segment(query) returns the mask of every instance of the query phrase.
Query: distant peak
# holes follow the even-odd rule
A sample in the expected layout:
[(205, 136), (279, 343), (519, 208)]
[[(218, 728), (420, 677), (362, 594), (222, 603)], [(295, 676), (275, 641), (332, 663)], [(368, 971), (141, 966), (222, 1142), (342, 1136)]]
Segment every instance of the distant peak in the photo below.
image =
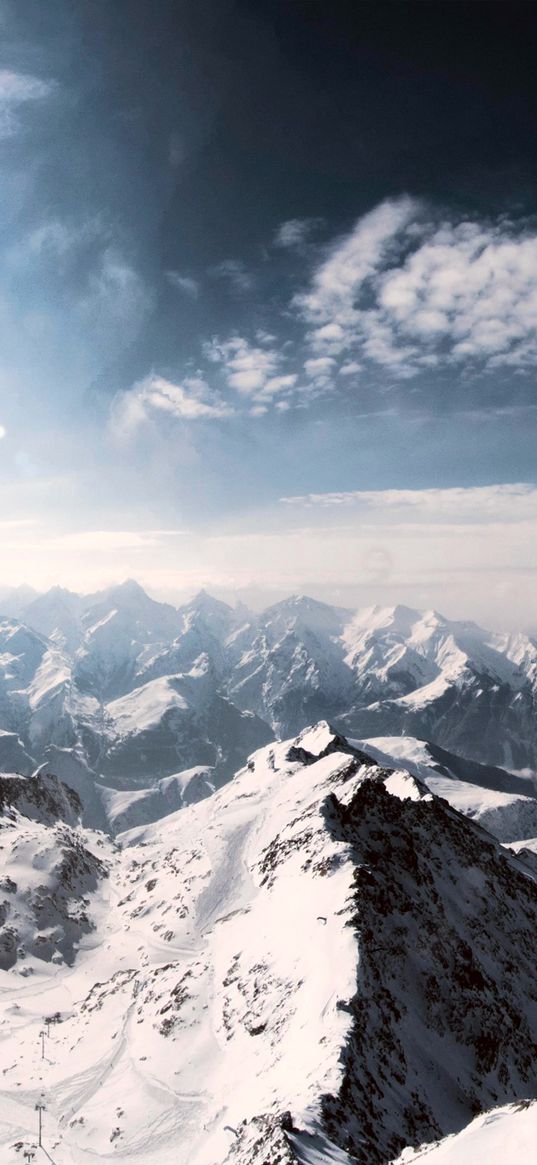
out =
[(295, 608), (306, 609), (328, 609), (330, 605), (305, 594), (294, 594), (274, 605), (274, 609), (291, 609)]
[(136, 580), (130, 578), (120, 583), (112, 586), (106, 591), (102, 593), (110, 598), (116, 599), (139, 599), (148, 600), (149, 597), (144, 589)]
[(75, 593), (66, 588), (62, 587), (61, 585), (57, 584), (48, 589), (43, 595), (39, 596), (39, 598), (63, 598), (61, 599), (70, 598), (74, 598), (76, 597)]
[(125, 593), (140, 594), (146, 595), (146, 593), (144, 589), (135, 579), (129, 578), (122, 583), (117, 585), (114, 589)]
[(199, 607), (230, 611), (233, 609), (227, 603), (216, 598), (207, 592), (206, 588), (201, 588), (194, 596), (187, 605), (190, 607)]

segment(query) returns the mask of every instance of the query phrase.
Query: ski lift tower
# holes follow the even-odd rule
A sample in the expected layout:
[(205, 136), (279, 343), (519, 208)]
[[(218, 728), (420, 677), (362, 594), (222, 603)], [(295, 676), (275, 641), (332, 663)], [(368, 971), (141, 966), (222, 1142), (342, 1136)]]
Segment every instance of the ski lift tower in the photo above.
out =
[(35, 1109), (38, 1113), (38, 1143), (39, 1147), (42, 1147), (42, 1113), (46, 1110), (46, 1106), (43, 1101), (35, 1103)]

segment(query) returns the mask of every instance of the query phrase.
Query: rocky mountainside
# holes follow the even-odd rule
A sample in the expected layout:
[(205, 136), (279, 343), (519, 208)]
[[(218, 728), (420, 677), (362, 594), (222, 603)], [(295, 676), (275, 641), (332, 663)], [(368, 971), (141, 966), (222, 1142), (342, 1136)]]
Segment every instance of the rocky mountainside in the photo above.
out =
[[(57, 1165), (124, 1160), (141, 1165), (283, 1165), (385, 1165), (407, 1151), (452, 1135), (433, 1155), (471, 1138), (475, 1114), (537, 1096), (537, 989), (537, 882), (529, 855), (513, 853), (415, 777), (403, 762), (390, 769), (321, 722), (297, 737), (256, 751), (236, 777), (210, 796), (151, 825), (136, 826), (112, 841), (97, 832), (21, 812), (20, 789), (7, 798), (0, 834), (6, 860), (2, 927), (17, 933), (0, 985), (2, 1056), (0, 1145), (3, 1161), (17, 1160), (36, 1130), (35, 1104), (43, 1094), (45, 1149)], [(53, 1012), (60, 1020), (44, 1037), (45, 1059), (41, 1058), (42, 1019)], [(28, 806), (36, 799), (36, 782), (26, 781)]]
[(0, 774), (0, 835), (1, 857), (0, 882), (0, 972), (16, 966), (22, 976), (32, 975), (34, 960), (60, 966), (72, 964), (81, 939), (96, 928), (86, 909), (101, 880), (108, 877), (108, 867), (95, 852), (105, 844), (101, 838), (93, 838), (90, 849), (85, 834), (77, 828), (83, 807), (76, 793), (56, 778), (44, 774), (30, 778), (6, 774)]

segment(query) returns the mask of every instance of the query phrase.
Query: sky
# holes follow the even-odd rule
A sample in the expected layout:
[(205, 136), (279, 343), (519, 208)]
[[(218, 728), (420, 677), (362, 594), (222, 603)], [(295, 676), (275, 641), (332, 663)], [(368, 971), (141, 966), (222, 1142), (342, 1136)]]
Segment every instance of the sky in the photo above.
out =
[(133, 575), (155, 595), (178, 600), (201, 588), (259, 606), (298, 591), (347, 606), (400, 602), (502, 627), (537, 629), (537, 148), (536, 12), (534, 3), (346, 2), (342, 0), (114, 0), (0, 0), (0, 586), (58, 584), (87, 591)]

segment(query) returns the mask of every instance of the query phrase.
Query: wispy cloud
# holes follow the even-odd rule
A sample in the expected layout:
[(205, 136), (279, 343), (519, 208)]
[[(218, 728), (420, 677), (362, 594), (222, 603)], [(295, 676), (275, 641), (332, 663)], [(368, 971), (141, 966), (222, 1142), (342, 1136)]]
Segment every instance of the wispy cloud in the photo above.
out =
[(123, 345), (135, 336), (153, 301), (152, 295), (137, 271), (114, 246), (109, 246), (101, 253), (98, 263), (89, 276), (86, 290), (78, 302), (77, 309), (82, 322), (93, 330), (115, 342), (119, 336)]
[(36, 264), (52, 267), (56, 276), (65, 274), (69, 264), (80, 263), (80, 254), (85, 251), (97, 261), (109, 245), (109, 235), (98, 216), (80, 221), (65, 221), (58, 218), (45, 219), (13, 243), (5, 252), (5, 262), (10, 271), (22, 271), (26, 269), (35, 274)]
[(0, 424), (0, 440), (6, 437), (7, 433), (5, 426)]
[(11, 531), (37, 525), (37, 521), (32, 518), (22, 518), (18, 519), (4, 519), (0, 520), (0, 531)]
[(19, 73), (6, 69), (0, 69), (0, 139), (12, 137), (19, 128), (18, 110), (25, 104), (41, 100), (49, 96), (56, 87), (55, 82), (41, 79), (28, 75)]
[(198, 299), (200, 290), (198, 281), (191, 277), (183, 275), (176, 271), (171, 270), (166, 272), (166, 277), (170, 285), (174, 287), (181, 292), (192, 299)]
[(188, 377), (180, 384), (175, 384), (160, 376), (151, 376), (125, 392), (120, 393), (113, 402), (110, 422), (112, 434), (120, 440), (129, 439), (144, 424), (166, 416), (183, 421), (212, 420), (228, 416), (232, 410), (216, 394), (211, 392), (205, 381), (199, 377)]
[(251, 290), (255, 284), (255, 278), (246, 268), (244, 264), (241, 260), (233, 259), (228, 259), (215, 266), (210, 269), (209, 274), (215, 278), (227, 280), (235, 292), (242, 295)]
[(13, 242), (7, 249), (3, 259), (5, 276), (17, 285), (17, 295), (20, 295), (20, 280), (35, 288), (42, 282), (50, 310), (58, 304), (70, 316), (70, 337), (79, 332), (94, 345), (96, 341), (104, 344), (108, 352), (130, 343), (154, 303), (154, 292), (114, 239), (112, 225), (99, 215), (83, 219), (50, 218), (40, 221)]
[(506, 520), (521, 521), (528, 519), (537, 519), (537, 486), (530, 483), (509, 483), (484, 486), (466, 487), (380, 490), (376, 491), (357, 491), (318, 493), (280, 498), (283, 504), (303, 507), (347, 507), (365, 511), (405, 512), (409, 515), (453, 521), (482, 520)]
[(54, 550), (77, 551), (88, 551), (106, 554), (116, 552), (122, 549), (140, 550), (165, 545), (167, 535), (179, 536), (182, 531), (138, 530), (88, 530), (71, 532), (57, 537), (44, 539), (42, 543), (43, 548)]

